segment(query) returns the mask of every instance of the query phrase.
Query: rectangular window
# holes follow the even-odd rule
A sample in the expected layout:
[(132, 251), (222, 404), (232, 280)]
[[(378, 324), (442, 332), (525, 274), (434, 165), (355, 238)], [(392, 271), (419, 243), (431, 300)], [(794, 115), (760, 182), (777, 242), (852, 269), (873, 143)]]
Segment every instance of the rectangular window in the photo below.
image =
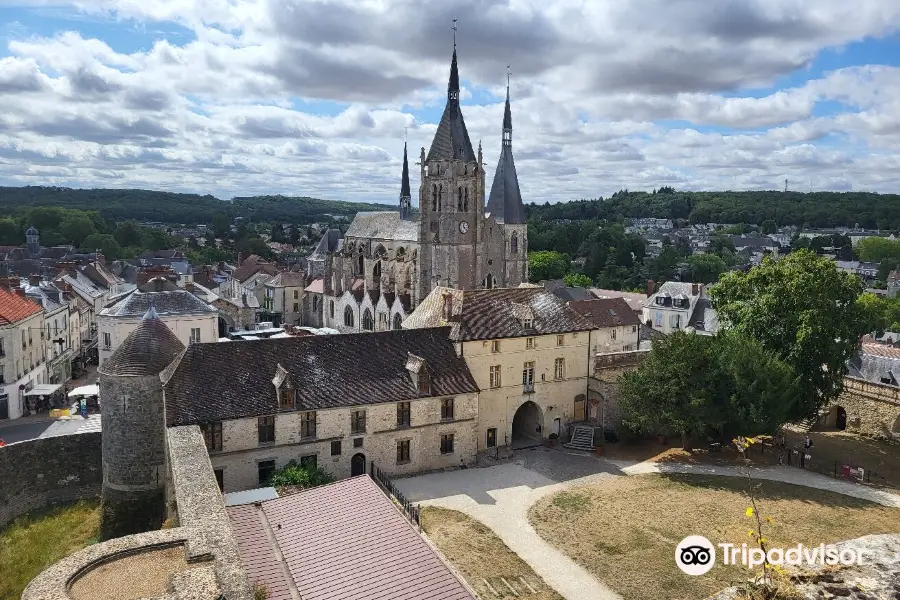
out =
[(331, 456), (337, 456), (341, 455), (341, 441), (340, 440), (336, 441), (331, 441)]
[(440, 448), (441, 454), (452, 454), (454, 451), (454, 434), (442, 434), (441, 437), (441, 446)]
[(656, 312), (655, 322), (655, 326), (658, 327), (662, 327), (663, 317), (662, 312)]
[(399, 402), (397, 405), (397, 423), (398, 427), (410, 427), (411, 417), (410, 413), (411, 411), (410, 402)]
[(364, 438), (355, 438), (353, 441), (353, 447), (355, 448), (359, 448), (363, 447)]
[(308, 412), (301, 413), (301, 438), (307, 439), (316, 437), (316, 411), (310, 411)]
[(631, 328), (632, 333), (636, 333), (637, 331), (637, 326), (632, 326), (632, 330)]
[(191, 328), (190, 335), (190, 343), (199, 343), (200, 341), (200, 328)]
[(423, 369), (418, 375), (418, 391), (423, 394), (430, 394), (430, 381), (428, 373)]
[(496, 446), (496, 440), (497, 428), (489, 428), (487, 431), (487, 435), (486, 446), (490, 448)]
[(525, 362), (523, 366), (523, 385), (533, 385), (534, 381), (534, 375), (535, 363), (532, 361), (528, 362)]
[(397, 442), (397, 464), (404, 464), (410, 462), (410, 440), (402, 440)]
[(441, 400), (441, 420), (452, 420), (454, 417), (454, 398), (446, 398)]
[(556, 345), (559, 346), (563, 346), (565, 337), (564, 335), (557, 335), (556, 338)]
[(299, 311), (299, 303), (295, 303), (297, 302), (293, 303), (293, 311), (294, 313), (298, 313)]
[(526, 329), (532, 329), (533, 327), (533, 323), (531, 319), (524, 319), (523, 322), (523, 328)]
[(280, 392), (281, 399), (280, 406), (283, 409), (294, 409), (294, 389), (282, 389)]
[(300, 459), (300, 465), (312, 469), (317, 469), (317, 454), (312, 454), (310, 455), (302, 456)]
[(258, 479), (259, 485), (263, 486), (267, 485), (275, 471), (275, 460), (268, 460), (258, 462)]
[(5, 356), (4, 342), (3, 338), (0, 338), (0, 356)]
[(494, 353), (499, 353), (500, 351), (500, 341), (498, 340), (495, 340), (491, 341), (491, 352)]
[(534, 347), (534, 338), (530, 337), (529, 337), (527, 338), (526, 339), (526, 349), (533, 349)]
[(201, 429), (203, 433), (206, 445), (208, 451), (222, 451), (222, 422), (211, 422), (209, 423), (201, 424)]
[(610, 335), (612, 340), (616, 340), (616, 328), (611, 328), (610, 331)]
[(273, 416), (258, 417), (258, 443), (271, 443), (275, 441), (275, 417)]
[(22, 332), (22, 346), (23, 350), (27, 348), (27, 345), (26, 332), (24, 329)]
[(555, 358), (554, 378), (558, 380), (565, 378), (565, 358)]
[(355, 434), (364, 433), (366, 432), (366, 414), (365, 410), (351, 411), (351, 433)]
[(501, 365), (490, 366), (490, 388), (499, 388), (501, 385)]
[(111, 334), (108, 332), (104, 332), (103, 335), (103, 341), (104, 349), (108, 349), (107, 350), (111, 348)]
[(220, 492), (224, 491), (224, 469), (214, 469), (214, 473)]
[(294, 290), (293, 293), (293, 297), (295, 300), (299, 299), (299, 290)]

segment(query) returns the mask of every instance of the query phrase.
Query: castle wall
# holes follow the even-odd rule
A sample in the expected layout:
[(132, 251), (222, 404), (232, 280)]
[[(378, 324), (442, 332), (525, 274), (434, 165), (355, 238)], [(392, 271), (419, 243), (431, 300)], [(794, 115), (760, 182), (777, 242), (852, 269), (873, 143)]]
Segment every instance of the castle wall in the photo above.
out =
[(31, 440), (13, 444), (0, 448), (0, 528), (21, 515), (50, 504), (74, 502), (81, 499), (98, 497), (101, 491), (102, 475), (101, 432), (92, 432)]
[(875, 437), (900, 437), (900, 387), (876, 383), (853, 377), (844, 377), (844, 391), (829, 408), (829, 413), (825, 423), (826, 427), (834, 427), (836, 423), (836, 407), (841, 406), (846, 412), (846, 430)]
[(594, 358), (594, 372), (589, 380), (587, 420), (598, 426), (607, 427), (615, 427), (621, 420), (621, 412), (619, 408), (619, 386), (618, 379), (624, 373), (637, 369), (649, 353), (648, 349), (606, 354), (597, 354)]

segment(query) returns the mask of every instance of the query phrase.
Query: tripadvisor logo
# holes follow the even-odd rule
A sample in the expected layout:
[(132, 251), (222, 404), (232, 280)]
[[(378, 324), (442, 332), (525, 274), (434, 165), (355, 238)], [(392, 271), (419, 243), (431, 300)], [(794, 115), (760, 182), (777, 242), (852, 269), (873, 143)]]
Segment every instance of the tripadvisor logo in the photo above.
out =
[(708, 572), (715, 565), (715, 547), (706, 537), (694, 535), (687, 537), (680, 542), (676, 548), (675, 555), (675, 560), (678, 567), (685, 573), (689, 575), (696, 576), (702, 575)]

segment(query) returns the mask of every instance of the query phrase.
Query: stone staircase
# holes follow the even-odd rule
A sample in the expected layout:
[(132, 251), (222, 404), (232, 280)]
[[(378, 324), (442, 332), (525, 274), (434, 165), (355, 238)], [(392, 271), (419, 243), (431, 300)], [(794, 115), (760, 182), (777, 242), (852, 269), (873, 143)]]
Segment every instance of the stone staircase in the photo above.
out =
[(567, 448), (591, 452), (594, 448), (593, 440), (594, 428), (586, 426), (575, 426), (573, 432), (571, 440), (563, 446)]

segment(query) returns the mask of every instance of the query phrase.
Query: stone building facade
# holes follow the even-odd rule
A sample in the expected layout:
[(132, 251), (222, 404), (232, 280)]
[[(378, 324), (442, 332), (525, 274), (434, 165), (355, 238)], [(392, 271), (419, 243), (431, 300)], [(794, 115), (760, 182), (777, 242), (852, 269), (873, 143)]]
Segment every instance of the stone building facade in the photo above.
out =
[(873, 437), (885, 439), (900, 439), (900, 387), (885, 383), (878, 383), (850, 376), (844, 378), (844, 389), (838, 399), (828, 407), (823, 426), (832, 429), (844, 429)]
[(596, 354), (593, 359), (593, 371), (589, 381), (587, 421), (597, 427), (610, 428), (615, 428), (621, 420), (621, 412), (619, 406), (619, 378), (622, 374), (637, 369), (649, 353), (649, 350), (633, 350), (606, 354)]
[(407, 151), (405, 146), (398, 212), (358, 213), (345, 234), (327, 230), (309, 262), (309, 276), (323, 279), (322, 325), (346, 332), (394, 329), (437, 285), (466, 290), (514, 287), (528, 279), (526, 217), (512, 153), (512, 122), (508, 87), (505, 107), (501, 155), (488, 196), (485, 181), (485, 168), (481, 147), (474, 151), (461, 111), (457, 55), (455, 47), (451, 64), (447, 102), (429, 151), (420, 149), (420, 183), (417, 214), (413, 212)]
[[(45, 325), (44, 313), (40, 304), (26, 297), (23, 289), (19, 287), (19, 279), (16, 277), (0, 282), (0, 421), (7, 419), (16, 419), (29, 412), (24, 393), (36, 385), (46, 383), (47, 375)], [(4, 283), (13, 287), (6, 287)]]

